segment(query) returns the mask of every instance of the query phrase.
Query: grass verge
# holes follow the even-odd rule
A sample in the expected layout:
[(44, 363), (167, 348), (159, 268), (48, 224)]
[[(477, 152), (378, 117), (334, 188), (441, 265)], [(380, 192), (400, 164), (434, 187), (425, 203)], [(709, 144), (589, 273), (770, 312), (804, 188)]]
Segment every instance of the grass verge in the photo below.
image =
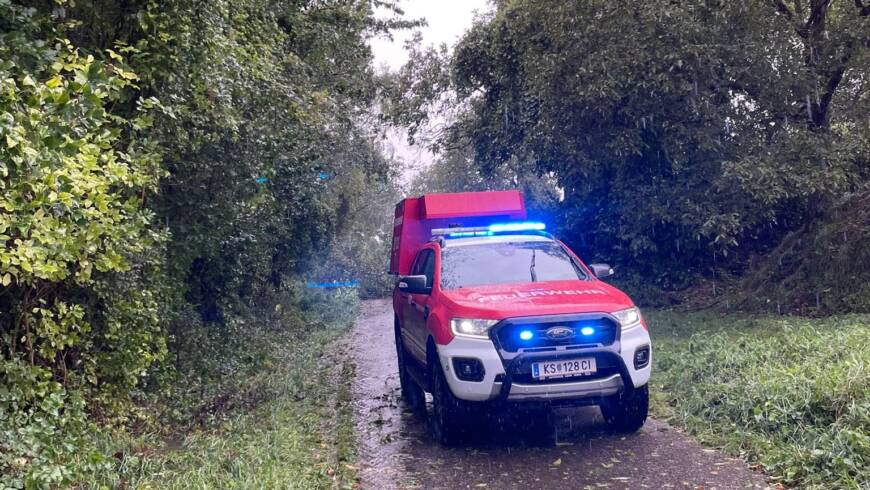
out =
[(648, 316), (655, 345), (653, 387), (653, 414), (687, 430), (705, 443), (720, 447), (761, 467), (775, 481), (804, 488), (870, 488), (870, 315), (854, 315), (816, 319), (788, 317), (746, 318), (707, 313), (668, 312), (651, 312)]
[(352, 463), (354, 449), (350, 389), (354, 366), (347, 359), (330, 350), (345, 328), (314, 329), (296, 338), (278, 338), (271, 356), (275, 360), (248, 380), (261, 394), (253, 405), (230, 409), (220, 408), (222, 418), (220, 422), (186, 430), (179, 427), (154, 433), (134, 435), (119, 433), (103, 436), (103, 454), (113, 454), (117, 461), (109, 471), (99, 474), (91, 487), (136, 488), (298, 488), (302, 489), (351, 488), (357, 479)]

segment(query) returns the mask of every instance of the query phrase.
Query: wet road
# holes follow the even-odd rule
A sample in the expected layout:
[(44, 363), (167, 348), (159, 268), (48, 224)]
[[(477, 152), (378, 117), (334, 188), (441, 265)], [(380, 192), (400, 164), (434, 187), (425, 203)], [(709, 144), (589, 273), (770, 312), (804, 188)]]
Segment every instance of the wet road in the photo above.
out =
[(431, 439), (424, 419), (404, 410), (400, 402), (392, 326), (393, 313), (389, 300), (364, 301), (360, 316), (348, 341), (356, 364), (354, 395), (361, 484), (364, 489), (557, 488), (561, 489), (686, 488), (722, 489), (766, 488), (765, 477), (748, 469), (743, 462), (704, 447), (662, 422), (649, 420), (639, 433), (628, 435), (611, 435), (606, 432), (597, 407), (587, 407), (558, 410), (548, 423), (540, 412), (515, 416), (519, 423), (503, 423), (496, 418), (466, 445), (456, 448), (442, 448)]

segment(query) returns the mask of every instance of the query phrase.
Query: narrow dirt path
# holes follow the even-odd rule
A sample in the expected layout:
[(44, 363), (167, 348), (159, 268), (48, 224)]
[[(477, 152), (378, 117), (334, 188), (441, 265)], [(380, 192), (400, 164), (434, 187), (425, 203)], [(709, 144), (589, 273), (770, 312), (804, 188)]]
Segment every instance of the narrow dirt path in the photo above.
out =
[[(625, 436), (607, 434), (597, 408), (589, 407), (557, 411), (551, 424), (532, 420), (511, 424), (491, 423), (479, 438), (462, 447), (445, 449), (436, 444), (428, 434), (426, 421), (401, 408), (392, 329), (393, 313), (389, 300), (365, 301), (350, 338), (356, 369), (354, 400), (362, 489), (553, 488), (632, 488), (692, 488), (715, 489), (766, 488), (764, 476), (750, 470), (740, 461), (703, 447), (661, 421), (649, 420), (639, 433)], [(528, 418), (541, 417), (541, 413), (530, 413)]]

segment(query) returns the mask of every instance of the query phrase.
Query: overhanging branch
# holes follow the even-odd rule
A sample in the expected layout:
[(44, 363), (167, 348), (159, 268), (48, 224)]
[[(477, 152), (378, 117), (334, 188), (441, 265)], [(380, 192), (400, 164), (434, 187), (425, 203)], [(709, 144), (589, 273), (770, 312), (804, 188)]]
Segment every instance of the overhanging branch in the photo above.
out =
[[(771, 0), (773, 5), (779, 13), (785, 15), (789, 20), (793, 20), (794, 14), (789, 7), (785, 4), (783, 0)], [(857, 0), (855, 1), (861, 1)]]

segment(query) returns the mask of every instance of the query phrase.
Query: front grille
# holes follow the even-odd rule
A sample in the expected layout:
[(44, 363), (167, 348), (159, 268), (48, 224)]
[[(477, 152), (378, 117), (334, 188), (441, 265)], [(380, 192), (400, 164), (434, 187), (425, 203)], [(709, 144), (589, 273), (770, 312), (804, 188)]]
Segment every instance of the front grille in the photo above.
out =
[(619, 325), (609, 317), (601, 315), (587, 315), (583, 316), (562, 317), (520, 318), (504, 320), (493, 329), (493, 338), (504, 352), (544, 352), (568, 349), (611, 345), (616, 339)]

